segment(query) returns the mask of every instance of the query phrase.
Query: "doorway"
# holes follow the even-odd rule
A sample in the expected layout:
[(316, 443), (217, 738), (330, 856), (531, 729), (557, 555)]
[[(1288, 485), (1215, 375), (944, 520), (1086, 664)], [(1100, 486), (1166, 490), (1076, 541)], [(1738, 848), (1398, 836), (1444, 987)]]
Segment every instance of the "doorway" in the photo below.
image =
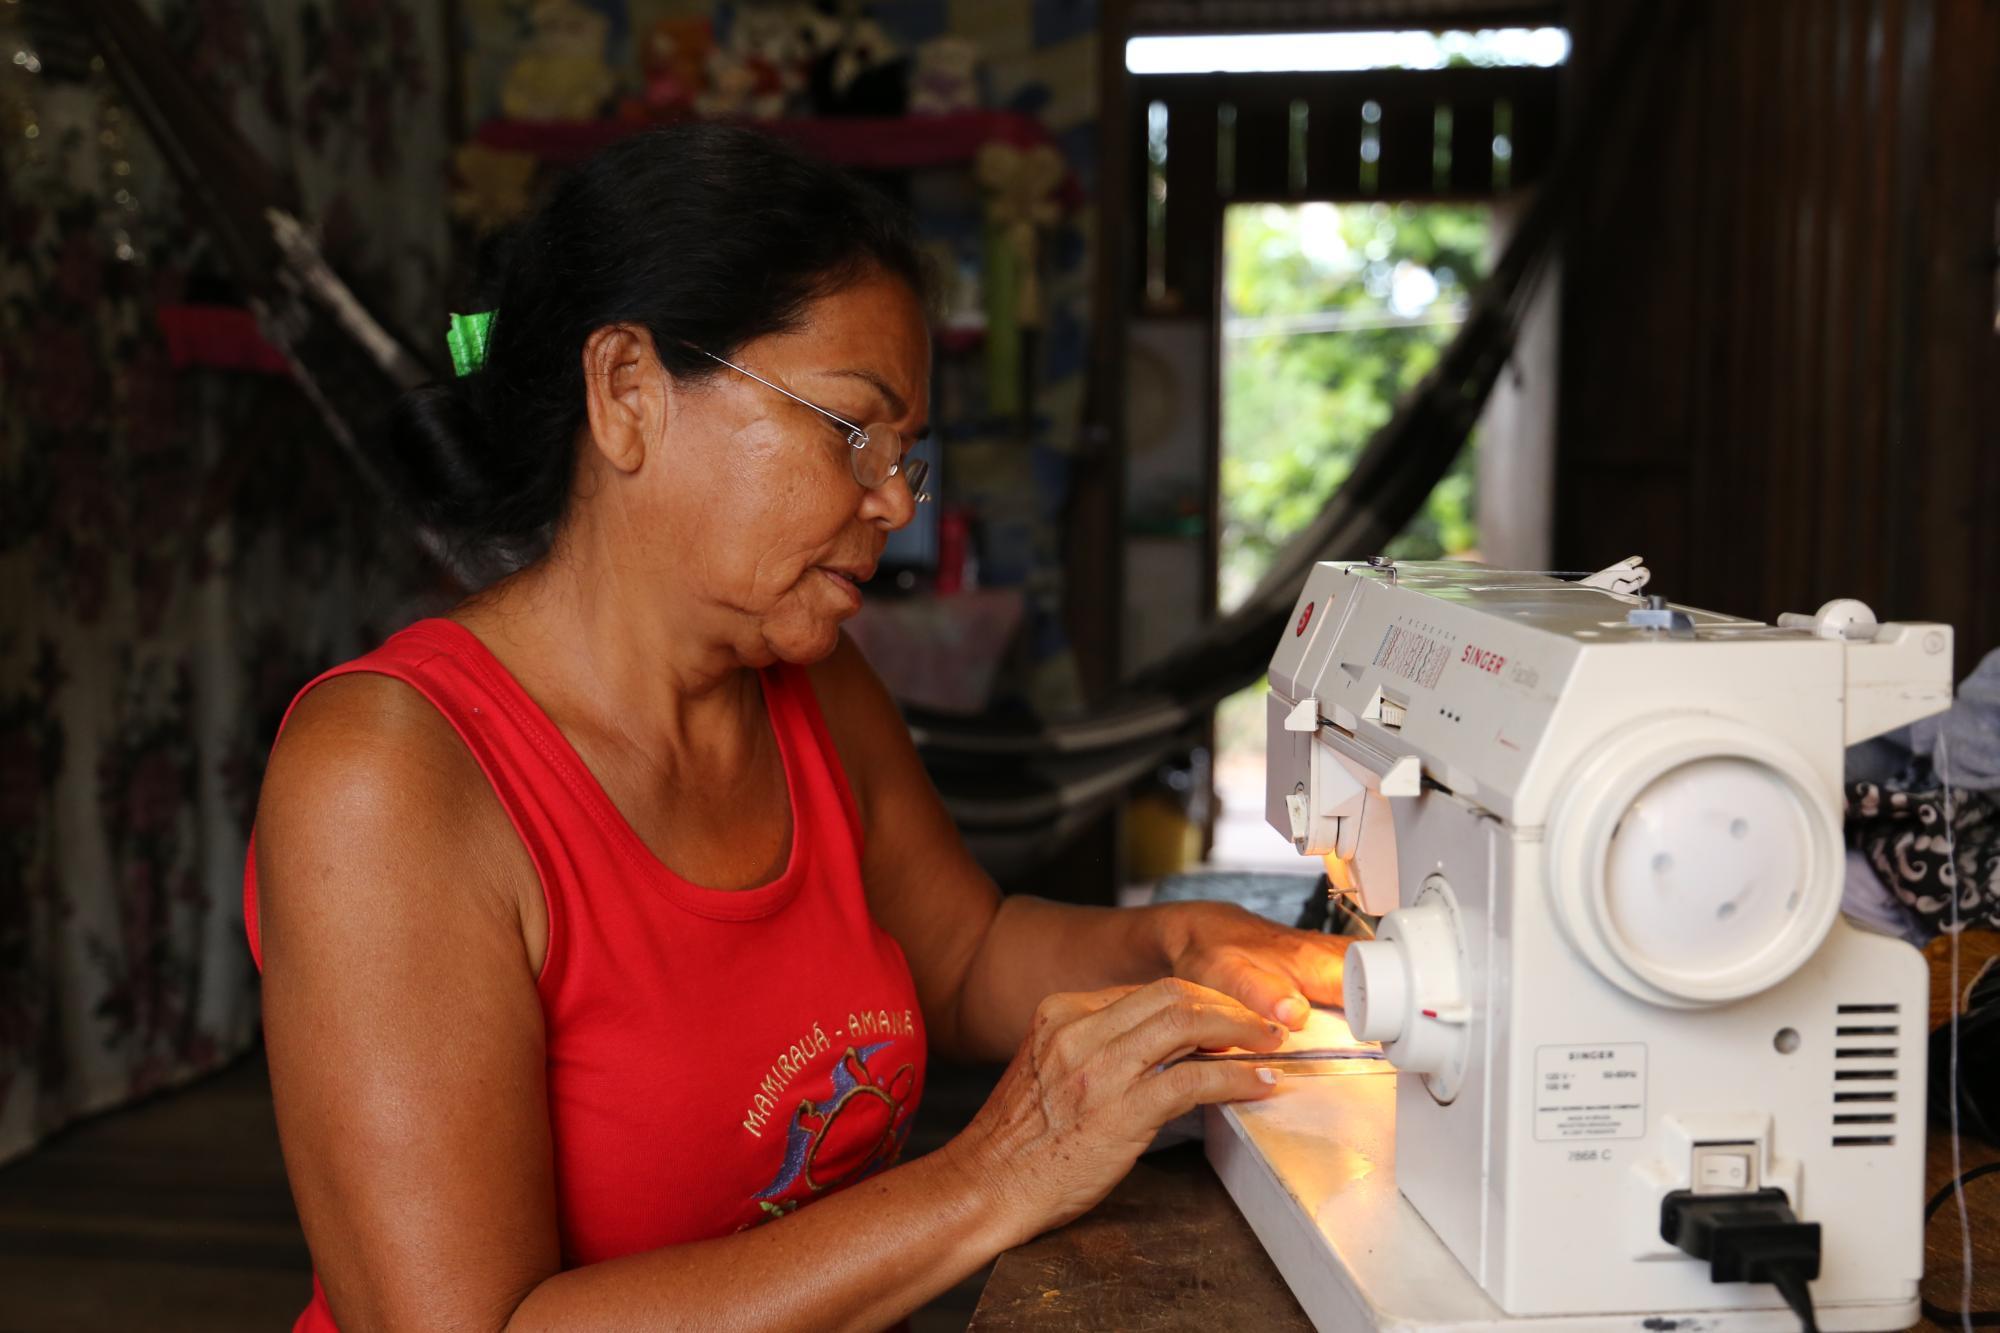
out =
[[(1486, 203), (1370, 202), (1234, 203), (1224, 211), (1221, 264), (1219, 520), (1216, 599), (1223, 614), (1240, 605), (1287, 540), (1305, 527), (1347, 476), (1361, 450), (1438, 358), (1465, 318), (1470, 291), (1485, 274), (1493, 213)], [(1216, 712), (1214, 786), (1219, 803), (1210, 862), (1233, 868), (1299, 869), (1296, 850), (1264, 821), (1265, 684), (1261, 681), (1224, 701)], [(1478, 558), (1476, 433), (1387, 554), (1403, 559)]]

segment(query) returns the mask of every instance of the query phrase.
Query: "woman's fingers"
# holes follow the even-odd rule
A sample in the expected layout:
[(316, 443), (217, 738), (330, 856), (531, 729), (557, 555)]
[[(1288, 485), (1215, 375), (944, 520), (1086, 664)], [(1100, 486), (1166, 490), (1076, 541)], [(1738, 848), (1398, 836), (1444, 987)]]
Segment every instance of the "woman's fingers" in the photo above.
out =
[(1042, 1045), (1059, 1067), (1079, 1070), (1100, 1058), (1105, 1048), (1148, 1015), (1177, 1002), (1186, 1002), (1198, 994), (1226, 1002), (1226, 998), (1190, 983), (1169, 979), (1142, 986), (1119, 986), (1091, 992), (1069, 992), (1048, 994), (1038, 1005), (1030, 1041)]
[(1292, 1030), (1305, 1026), (1312, 1004), (1336, 1004), (1340, 1003), (1347, 940), (1290, 930), (1279, 935), (1270, 947), (1256, 951), (1232, 950), (1211, 961), (1204, 979), (1258, 1012), (1268, 1014)]
[(1349, 938), (1298, 932), (1303, 938), (1299, 940), (1298, 954), (1293, 967), (1299, 986), (1306, 998), (1316, 1004), (1337, 1005), (1341, 1003), (1344, 974), (1344, 956), (1350, 942)]
[(1142, 987), (1134, 985), (1123, 985), (1089, 992), (1057, 992), (1046, 995), (1040, 1003), (1037, 1013), (1038, 1022), (1058, 1026), (1071, 1024), (1106, 1009)]
[(1137, 988), (1049, 995), (1039, 1005), (1033, 1028), (986, 1106), (961, 1138), (977, 1170), (992, 1179), (1006, 1179), (1022, 1201), (1023, 1235), (1075, 1216), (1100, 1198), (1128, 1168), (1158, 1126), (1200, 1104), (1266, 1096), (1277, 1083), (1276, 1071), (1239, 1060), (1166, 1062), (1202, 1047), (1274, 1050), (1286, 1036), (1282, 1026), (1218, 992), (1188, 981), (1170, 978)]
[(1294, 978), (1274, 965), (1240, 954), (1221, 962), (1209, 975), (1217, 988), (1258, 1013), (1269, 1015), (1288, 1028), (1296, 1030), (1304, 1026), (1310, 1012), (1310, 1001)]
[(1234, 1006), (1238, 1003), (1235, 997), (1205, 985), (1178, 977), (1166, 977), (1128, 990), (1114, 1002), (1102, 1009), (1094, 1021), (1106, 1030), (1093, 1034), (1101, 1041), (1107, 1043), (1117, 1035), (1131, 1030), (1156, 1013), (1179, 1006), (1194, 1004)]
[(1171, 951), (1175, 974), (1227, 992), (1252, 1008), (1296, 1030), (1307, 1022), (1312, 1004), (1336, 1004), (1340, 1002), (1346, 940), (1278, 926), (1232, 905), (1220, 903), (1187, 903), (1174, 907), (1178, 941)]
[(1239, 1061), (1185, 1061), (1145, 1077), (1134, 1090), (1142, 1105), (1142, 1112), (1156, 1123), (1164, 1123), (1201, 1105), (1258, 1099), (1272, 1094), (1282, 1077), (1277, 1069)]
[(1236, 1047), (1259, 1051), (1274, 1051), (1286, 1036), (1284, 1027), (1212, 992), (1209, 1000), (1191, 999), (1159, 1007), (1110, 1042), (1108, 1053), (1122, 1073), (1135, 1077), (1198, 1049), (1222, 1050)]

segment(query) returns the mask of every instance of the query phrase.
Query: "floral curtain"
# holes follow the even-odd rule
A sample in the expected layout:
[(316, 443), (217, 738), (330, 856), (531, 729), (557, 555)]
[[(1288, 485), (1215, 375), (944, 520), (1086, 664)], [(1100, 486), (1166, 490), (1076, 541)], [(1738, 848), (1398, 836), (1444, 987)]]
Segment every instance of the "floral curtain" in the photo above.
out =
[[(162, 312), (233, 300), (223, 269), (142, 128), (76, 33), (0, 8), (0, 602), (0, 1160), (75, 1117), (179, 1082), (222, 1063), (255, 1041), (256, 977), (242, 938), (241, 868), (263, 761), (286, 702), (303, 681), (427, 609), (429, 581), (404, 529), (359, 486), (298, 392), (283, 376), (173, 366), (161, 330)], [(441, 306), (449, 240), (442, 201), (447, 145), (448, 37), (438, 7), (418, 0), (145, 0), (166, 39), (268, 161), (289, 176), (329, 258), (376, 310), (406, 330), (428, 326)]]

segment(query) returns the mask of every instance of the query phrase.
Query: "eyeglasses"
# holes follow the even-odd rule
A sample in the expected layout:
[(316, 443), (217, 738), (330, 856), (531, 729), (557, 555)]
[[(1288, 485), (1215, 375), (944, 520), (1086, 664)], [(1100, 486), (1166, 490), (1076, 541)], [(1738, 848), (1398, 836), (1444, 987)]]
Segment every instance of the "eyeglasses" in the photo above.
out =
[(915, 503), (924, 503), (932, 498), (922, 488), (930, 466), (924, 459), (904, 458), (904, 440), (902, 434), (885, 422), (859, 427), (742, 367), (703, 349), (693, 348), (708, 358), (764, 385), (836, 423), (847, 431), (846, 440), (851, 447), (850, 463), (853, 476), (866, 489), (873, 490), (885, 485), (893, 476), (902, 475)]

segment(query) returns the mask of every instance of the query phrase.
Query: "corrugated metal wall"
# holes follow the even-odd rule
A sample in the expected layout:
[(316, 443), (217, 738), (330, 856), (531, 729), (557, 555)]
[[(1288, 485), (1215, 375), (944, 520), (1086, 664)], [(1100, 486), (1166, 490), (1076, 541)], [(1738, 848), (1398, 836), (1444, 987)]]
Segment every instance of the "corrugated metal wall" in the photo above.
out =
[[(1865, 598), (1885, 617), (1946, 619), (1959, 627), (1961, 672), (2000, 637), (2000, 334), (1996, 333), (1995, 230), (2000, 212), (2000, 0), (1678, 0), (1683, 23), (1661, 95), (1645, 105), (1634, 160), (1591, 184), (1567, 251), (1557, 517), (1558, 564), (1581, 568), (1637, 551), (1650, 558), (1657, 590), (1677, 599), (1765, 618), (1843, 594)], [(1585, 0), (1571, 9), (1579, 68), (1601, 58), (1632, 6), (1624, 0)]]

